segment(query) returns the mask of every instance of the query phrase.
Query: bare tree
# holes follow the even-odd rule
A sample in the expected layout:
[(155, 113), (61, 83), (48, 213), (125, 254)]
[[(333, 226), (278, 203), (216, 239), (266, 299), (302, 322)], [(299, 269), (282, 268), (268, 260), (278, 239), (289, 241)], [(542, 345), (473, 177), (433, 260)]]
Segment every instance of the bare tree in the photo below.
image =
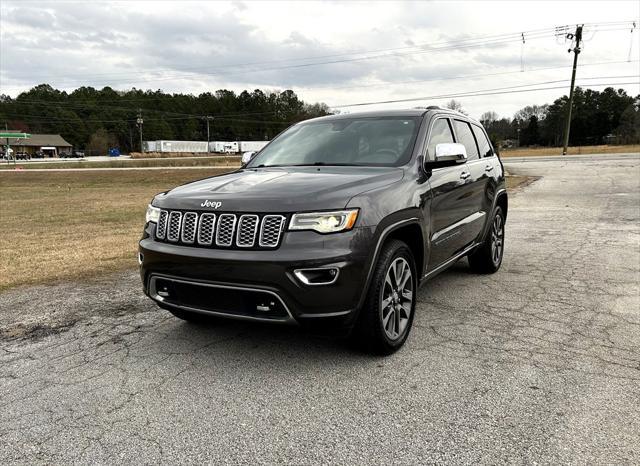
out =
[(463, 108), (461, 103), (453, 99), (451, 100), (445, 104), (445, 108), (451, 109), (452, 110), (457, 111), (465, 115), (467, 115), (467, 113)]
[(497, 113), (494, 111), (487, 111), (482, 114), (480, 118), (480, 121), (484, 127), (489, 126), (495, 122), (498, 121), (499, 117)]

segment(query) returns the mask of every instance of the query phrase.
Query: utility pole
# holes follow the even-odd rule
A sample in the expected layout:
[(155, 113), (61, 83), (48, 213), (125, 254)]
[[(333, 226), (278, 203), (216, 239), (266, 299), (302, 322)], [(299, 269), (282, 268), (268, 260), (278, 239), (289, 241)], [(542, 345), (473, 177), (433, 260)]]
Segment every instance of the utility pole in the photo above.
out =
[(582, 39), (582, 33), (583, 25), (577, 25), (576, 28), (575, 35), (569, 33), (566, 37), (575, 40), (575, 48), (567, 50), (570, 54), (573, 51), (574, 55), (571, 84), (570, 91), (568, 108), (564, 136), (563, 150), (562, 155), (566, 155), (569, 141), (570, 129), (572, 114), (572, 110), (577, 63), (578, 56), (580, 52), (580, 43)]
[(208, 115), (202, 118), (206, 120), (207, 128), (207, 151), (209, 151), (210, 135), (210, 121), (213, 121), (215, 117), (209, 116)]
[(136, 122), (139, 129), (140, 135), (140, 152), (142, 153), (144, 152), (143, 147), (143, 121), (141, 109), (139, 109), (138, 112), (138, 116)]

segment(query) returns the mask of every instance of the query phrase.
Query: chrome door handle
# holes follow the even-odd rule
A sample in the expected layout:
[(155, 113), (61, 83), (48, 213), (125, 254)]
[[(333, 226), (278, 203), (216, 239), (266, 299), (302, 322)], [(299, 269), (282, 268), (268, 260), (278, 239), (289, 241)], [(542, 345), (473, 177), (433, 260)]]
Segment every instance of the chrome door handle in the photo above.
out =
[(468, 172), (463, 172), (460, 174), (460, 178), (465, 180), (471, 176), (472, 175)]
[(485, 165), (485, 171), (488, 172), (492, 171), (495, 168), (491, 165), (487, 165), (486, 167)]

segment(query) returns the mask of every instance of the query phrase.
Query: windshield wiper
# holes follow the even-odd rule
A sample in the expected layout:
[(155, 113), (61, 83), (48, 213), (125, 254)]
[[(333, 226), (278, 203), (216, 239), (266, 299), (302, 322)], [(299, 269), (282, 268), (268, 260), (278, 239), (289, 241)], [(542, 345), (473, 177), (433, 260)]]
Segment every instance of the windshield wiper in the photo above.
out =
[(294, 164), (290, 166), (361, 166), (357, 164), (343, 163), (327, 163), (319, 161), (318, 162), (303, 164)]

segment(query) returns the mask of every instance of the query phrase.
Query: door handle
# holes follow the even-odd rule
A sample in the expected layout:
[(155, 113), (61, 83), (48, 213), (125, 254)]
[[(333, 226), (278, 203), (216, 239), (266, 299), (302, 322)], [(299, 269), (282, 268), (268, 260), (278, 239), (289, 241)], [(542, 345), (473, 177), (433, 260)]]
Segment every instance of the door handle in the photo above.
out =
[(471, 174), (470, 173), (465, 171), (460, 174), (460, 178), (464, 180), (465, 180), (471, 176)]
[(495, 168), (491, 165), (487, 165), (486, 167), (485, 165), (485, 171), (488, 172), (492, 171)]

